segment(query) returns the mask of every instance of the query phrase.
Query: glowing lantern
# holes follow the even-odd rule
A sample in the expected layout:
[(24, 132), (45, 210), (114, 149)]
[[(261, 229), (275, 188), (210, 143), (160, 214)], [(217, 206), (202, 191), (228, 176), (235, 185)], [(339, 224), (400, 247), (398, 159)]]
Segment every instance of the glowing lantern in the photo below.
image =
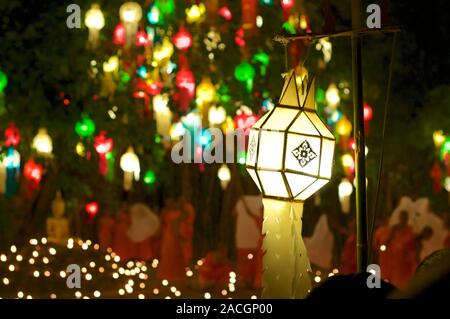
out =
[(104, 17), (99, 5), (97, 4), (92, 4), (90, 9), (86, 12), (85, 19), (85, 23), (89, 30), (89, 42), (94, 49), (98, 46), (99, 31), (104, 27), (105, 23)]
[(43, 173), (43, 169), (42, 165), (38, 164), (31, 159), (25, 164), (24, 169), (24, 174), (25, 178), (38, 186), (42, 178)]
[(220, 181), (222, 189), (226, 189), (231, 179), (231, 173), (229, 168), (226, 164), (222, 164), (218, 171), (217, 175)]
[(148, 170), (144, 175), (143, 180), (145, 184), (150, 185), (155, 183), (156, 182), (156, 178), (155, 174), (152, 170)]
[(88, 215), (92, 217), (96, 215), (98, 213), (99, 207), (98, 203), (96, 202), (90, 202), (85, 205), (85, 210)]
[(153, 108), (154, 112), (158, 113), (159, 112), (164, 112), (167, 108), (167, 107), (169, 100), (169, 96), (166, 94), (158, 94), (153, 97)]
[(447, 137), (443, 143), (442, 142), (441, 151), (441, 158), (442, 160), (446, 159), (448, 153), (450, 153), (450, 137)]
[(214, 86), (209, 78), (203, 78), (202, 82), (197, 86), (196, 93), (196, 102), (201, 113), (206, 112), (207, 112), (210, 103), (212, 103), (215, 99), (216, 90)]
[(95, 124), (91, 118), (86, 114), (82, 114), (82, 119), (75, 124), (75, 130), (78, 135), (83, 138), (87, 138), (91, 137), (94, 133), (96, 128)]
[(0, 154), (0, 193), (5, 193), (6, 197), (10, 197), (13, 196), (17, 189), (17, 180), (18, 173), (20, 169), (20, 162), (21, 160), (20, 153), (12, 147), (9, 147), (7, 150), (6, 157), (4, 154)]
[(328, 183), (331, 177), (335, 138), (316, 113), (315, 102), (314, 82), (308, 82), (307, 77), (302, 86), (304, 90), (298, 88), (294, 71), (286, 76), (280, 100), (273, 110), (265, 114), (250, 130), (246, 167), (248, 172), (262, 193), (264, 206), (263, 245), (265, 252), (263, 259), (263, 281), (264, 285), (263, 298), (304, 298), (312, 288), (308, 274), (311, 270), (305, 246), (301, 237), (302, 225), (303, 202)]
[(342, 137), (346, 137), (348, 138), (350, 136), (352, 128), (352, 124), (351, 123), (346, 117), (347, 116), (342, 116), (340, 120), (336, 123), (336, 132)]
[(226, 117), (226, 112), (224, 108), (220, 106), (219, 107), (211, 106), (213, 107), (209, 108), (208, 115), (209, 126), (214, 126), (222, 124), (225, 121)]
[(48, 134), (46, 129), (41, 127), (38, 131), (37, 135), (34, 137), (32, 145), (40, 155), (47, 156), (51, 156), (53, 148), (52, 141), (51, 137)]
[(339, 91), (335, 84), (330, 84), (325, 94), (326, 100), (328, 104), (329, 108), (330, 106), (332, 110), (337, 109), (336, 108), (340, 101)]
[(136, 33), (136, 46), (147, 46), (149, 44), (148, 37), (147, 33), (145, 31), (141, 30)]
[(444, 135), (442, 130), (438, 130), (440, 131), (435, 131), (433, 134), (433, 141), (435, 145), (435, 146), (438, 150), (442, 145), (444, 142), (446, 138), (446, 136)]
[(106, 137), (106, 133), (105, 131), (101, 131), (99, 135), (94, 138), (94, 146), (96, 151), (99, 155), (99, 171), (104, 177), (108, 172), (108, 163), (106, 155), (107, 153), (111, 152), (111, 151), (113, 147), (113, 140), (112, 138), (108, 138)]
[(161, 20), (161, 12), (157, 4), (155, 3), (153, 3), (150, 7), (148, 12), (147, 15), (147, 19), (149, 23), (153, 25), (157, 25), (160, 24)]
[(287, 11), (291, 10), (294, 5), (294, 0), (280, 0), (280, 3), (283, 10)]
[(123, 24), (121, 23), (119, 23), (115, 28), (113, 34), (113, 43), (116, 45), (123, 45), (125, 44), (126, 34), (125, 28)]
[(346, 178), (343, 178), (340, 183), (338, 187), (338, 191), (339, 199), (341, 205), (341, 209), (343, 213), (349, 213), (350, 211), (350, 197), (353, 191), (353, 186), (351, 182)]
[(181, 122), (177, 122), (172, 125), (170, 131), (170, 137), (172, 141), (178, 141), (185, 133), (185, 129), (182, 123)]
[(253, 79), (255, 75), (255, 70), (251, 64), (244, 62), (242, 62), (235, 68), (234, 73), (235, 78), (239, 81), (245, 83), (246, 87), (248, 91), (251, 91), (253, 86)]
[(260, 51), (253, 56), (252, 61), (260, 64), (260, 73), (263, 77), (266, 73), (266, 70), (269, 63), (270, 59), (269, 55), (264, 52)]
[(15, 147), (19, 144), (21, 137), (20, 133), (18, 129), (15, 125), (14, 123), (10, 123), (8, 127), (6, 128), (4, 133), (5, 137), (5, 144), (3, 144), (7, 147)]
[(371, 106), (368, 103), (364, 102), (363, 111), (364, 117), (364, 121), (368, 122), (369, 121), (372, 119), (373, 115), (373, 110)]
[(132, 189), (133, 178), (138, 181), (140, 176), (140, 164), (139, 159), (135, 153), (131, 145), (127, 150), (127, 152), (123, 154), (120, 160), (120, 166), (124, 173), (124, 178), (123, 187), (126, 192)]
[(175, 79), (176, 85), (180, 92), (180, 96), (179, 103), (181, 111), (187, 111), (188, 107), (190, 103), (193, 99), (195, 95), (195, 80), (193, 72), (188, 69), (181, 69), (177, 74)]
[(103, 71), (106, 73), (110, 73), (115, 72), (118, 70), (119, 64), (119, 60), (117, 56), (111, 56), (108, 60), (103, 63)]
[(218, 14), (226, 20), (229, 21), (232, 19), (232, 14), (231, 12), (227, 6), (223, 6), (218, 10)]
[(237, 114), (234, 120), (234, 124), (235, 128), (240, 129), (244, 131), (245, 135), (248, 135), (251, 127), (258, 121), (258, 116), (254, 114), (253, 113), (249, 107), (245, 106), (241, 106), (239, 110), (237, 110)]
[(82, 142), (78, 142), (75, 147), (75, 151), (80, 157), (84, 157), (86, 155), (85, 151), (85, 147), (83, 143)]
[(198, 23), (203, 21), (205, 17), (205, 13), (206, 9), (204, 4), (202, 3), (201, 3), (197, 5), (195, 4), (185, 10), (186, 14), (186, 19), (188, 23)]
[(450, 193), (450, 177), (446, 177), (444, 182), (444, 186), (446, 190), (446, 191)]
[(153, 59), (158, 65), (162, 65), (168, 62), (174, 51), (173, 46), (169, 39), (165, 36), (162, 43), (155, 46), (153, 53)]
[(244, 30), (241, 26), (236, 32), (234, 40), (236, 44), (240, 47), (244, 47), (246, 43), (244, 35), (245, 36)]
[(142, 10), (140, 5), (136, 2), (126, 2), (120, 6), (119, 12), (120, 18), (125, 28), (125, 46), (130, 47), (134, 41), (136, 32), (138, 28), (138, 24), (142, 17)]
[(7, 76), (4, 72), (0, 71), (0, 95), (2, 94), (8, 83), (8, 80)]
[(192, 37), (190, 33), (182, 26), (181, 26), (177, 34), (175, 34), (173, 38), (173, 42), (176, 48), (182, 51), (185, 51), (189, 49), (192, 45)]

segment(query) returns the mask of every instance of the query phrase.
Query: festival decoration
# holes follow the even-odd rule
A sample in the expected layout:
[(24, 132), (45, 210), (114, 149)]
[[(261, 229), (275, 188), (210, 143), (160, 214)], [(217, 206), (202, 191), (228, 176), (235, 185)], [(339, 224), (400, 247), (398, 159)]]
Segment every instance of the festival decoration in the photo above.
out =
[(310, 267), (305, 246), (301, 237), (303, 202), (326, 184), (331, 177), (331, 172), (335, 141), (334, 137), (316, 113), (314, 83), (306, 77), (300, 88), (296, 83), (295, 71), (291, 71), (286, 77), (280, 100), (273, 110), (265, 114), (252, 128), (250, 132), (246, 167), (248, 172), (262, 193), (264, 208), (264, 218), (263, 231), (265, 235), (263, 242), (265, 253), (263, 260), (264, 267), (263, 280), (264, 289), (262, 294), (264, 298), (303, 298), (309, 293), (311, 286), (309, 277)]
[(113, 43), (116, 45), (123, 45), (125, 44), (126, 36), (126, 31), (124, 26), (122, 23), (118, 23), (115, 28), (113, 34)]
[(206, 6), (202, 3), (197, 4), (193, 4), (190, 8), (185, 9), (186, 15), (186, 21), (191, 24), (194, 23), (198, 23), (202, 22), (205, 18)]
[(226, 117), (226, 112), (224, 108), (220, 106), (219, 107), (213, 106), (209, 108), (208, 115), (208, 121), (210, 126), (217, 126), (221, 124), (225, 121)]
[(338, 105), (340, 101), (339, 91), (335, 84), (330, 84), (325, 93), (326, 99), (328, 106), (329, 107), (334, 111)]
[(231, 179), (231, 173), (229, 168), (226, 164), (222, 164), (219, 169), (217, 173), (217, 175), (220, 181), (222, 189), (225, 190), (227, 187)]
[(343, 178), (340, 183), (338, 187), (338, 191), (339, 199), (341, 207), (341, 211), (346, 214), (350, 212), (350, 197), (353, 192), (353, 186), (351, 182), (346, 178)]
[(253, 87), (253, 80), (255, 76), (255, 71), (254, 67), (250, 64), (245, 62), (243, 62), (240, 64), (235, 68), (234, 75), (237, 80), (244, 83), (245, 87), (247, 91), (248, 92), (252, 91)]
[(125, 48), (129, 48), (134, 42), (136, 33), (138, 28), (138, 24), (142, 17), (142, 10), (140, 5), (136, 2), (126, 2), (120, 6), (119, 12), (120, 18), (125, 28)]
[(7, 128), (6, 128), (4, 133), (5, 137), (5, 141), (4, 145), (7, 147), (15, 147), (19, 144), (21, 137), (20, 131), (18, 129), (12, 121)]
[(75, 126), (75, 130), (78, 135), (82, 138), (88, 138), (92, 137), (94, 133), (96, 128), (95, 124), (91, 118), (86, 114), (82, 114), (82, 116), (81, 120), (76, 123)]
[(109, 166), (108, 163), (107, 154), (111, 152), (113, 147), (113, 139), (111, 138), (107, 138), (106, 135), (106, 131), (102, 130), (99, 135), (94, 138), (94, 146), (96, 151), (99, 155), (99, 171), (101, 175), (105, 176), (108, 174), (108, 170)]
[(433, 141), (436, 148), (436, 149), (440, 149), (440, 148), (446, 139), (446, 136), (444, 135), (442, 130), (438, 130), (433, 133)]
[(151, 185), (155, 183), (156, 181), (156, 176), (153, 170), (147, 170), (144, 175), (143, 180), (146, 185)]
[(134, 179), (138, 182), (140, 175), (140, 164), (139, 159), (135, 153), (133, 147), (130, 146), (120, 159), (120, 167), (124, 172), (124, 176), (123, 187), (125, 191), (130, 191), (132, 188), (132, 184)]
[(25, 178), (28, 182), (28, 195), (30, 198), (32, 194), (35, 190), (39, 189), (43, 174), (43, 168), (41, 164), (37, 163), (32, 159), (31, 159), (27, 161), (27, 162), (24, 166), (24, 176)]
[(102, 12), (98, 4), (92, 4), (90, 9), (86, 12), (85, 19), (85, 23), (89, 30), (89, 42), (90, 46), (94, 49), (98, 47), (98, 43), (99, 33), (101, 29), (105, 26), (105, 20)]
[(38, 131), (37, 135), (34, 137), (32, 145), (39, 155), (46, 157), (50, 157), (52, 156), (53, 146), (51, 137), (48, 134), (46, 129), (41, 127)]
[(192, 45), (192, 37), (190, 33), (183, 27), (185, 26), (181, 26), (178, 32), (174, 35), (173, 40), (173, 42), (176, 48), (181, 51), (187, 51)]
[(88, 215), (92, 217), (93, 217), (98, 213), (99, 207), (98, 203), (96, 202), (90, 202), (85, 205), (85, 210)]

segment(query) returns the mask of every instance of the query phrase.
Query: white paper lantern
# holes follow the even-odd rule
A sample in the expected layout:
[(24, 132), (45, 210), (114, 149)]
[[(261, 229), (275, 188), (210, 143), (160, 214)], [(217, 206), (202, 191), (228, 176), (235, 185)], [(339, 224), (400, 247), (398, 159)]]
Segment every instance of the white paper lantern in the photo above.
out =
[(52, 141), (51, 137), (48, 134), (46, 129), (41, 127), (38, 131), (37, 135), (34, 137), (33, 141), (32, 146), (37, 150), (38, 154), (45, 156), (51, 156), (53, 148)]
[(119, 12), (120, 18), (125, 28), (126, 39), (125, 46), (130, 47), (135, 41), (135, 36), (138, 29), (138, 24), (142, 17), (142, 9), (140, 5), (136, 2), (126, 2), (120, 7)]
[(343, 213), (349, 213), (350, 211), (350, 197), (353, 192), (353, 186), (351, 182), (346, 178), (343, 178), (340, 183), (338, 187), (338, 192), (339, 200), (341, 205), (341, 209)]
[(222, 164), (217, 173), (219, 180), (220, 180), (222, 189), (226, 189), (231, 179), (231, 173), (229, 168), (226, 164)]
[(208, 115), (209, 126), (214, 126), (222, 124), (225, 121), (226, 117), (226, 112), (224, 108), (220, 106), (219, 107), (213, 106), (209, 108)]
[(120, 160), (120, 166), (124, 173), (124, 182), (123, 184), (124, 190), (129, 191), (132, 187), (133, 178), (139, 181), (140, 171), (140, 164), (138, 156), (135, 153), (131, 145), (127, 150), (127, 152), (123, 154)]
[(99, 31), (105, 26), (105, 22), (103, 14), (98, 4), (92, 4), (90, 9), (86, 12), (85, 19), (85, 23), (89, 30), (89, 42), (94, 49), (98, 46)]

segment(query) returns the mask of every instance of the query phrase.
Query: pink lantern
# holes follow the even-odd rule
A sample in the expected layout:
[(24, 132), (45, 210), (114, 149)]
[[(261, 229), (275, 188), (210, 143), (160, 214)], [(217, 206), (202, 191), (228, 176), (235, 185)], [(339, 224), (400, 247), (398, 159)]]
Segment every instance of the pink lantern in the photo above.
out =
[(136, 46), (148, 46), (149, 42), (147, 33), (145, 31), (141, 30), (136, 33)]
[(14, 147), (18, 145), (20, 141), (21, 137), (21, 135), (18, 129), (12, 121), (7, 128), (6, 128), (4, 133), (5, 137), (5, 146), (10, 147), (10, 146)]
[(224, 6), (219, 9), (218, 14), (226, 20), (229, 21), (232, 19), (232, 14), (228, 7), (226, 6)]
[(113, 37), (113, 43), (116, 45), (124, 45), (126, 36), (125, 32), (125, 28), (122, 23), (118, 23), (114, 30)]
[(94, 138), (94, 146), (96, 151), (99, 155), (100, 158), (99, 163), (99, 171), (101, 175), (105, 176), (108, 172), (108, 166), (106, 156), (106, 154), (112, 150), (113, 146), (113, 139), (111, 138), (107, 138), (106, 135), (106, 131), (101, 131), (99, 135)]

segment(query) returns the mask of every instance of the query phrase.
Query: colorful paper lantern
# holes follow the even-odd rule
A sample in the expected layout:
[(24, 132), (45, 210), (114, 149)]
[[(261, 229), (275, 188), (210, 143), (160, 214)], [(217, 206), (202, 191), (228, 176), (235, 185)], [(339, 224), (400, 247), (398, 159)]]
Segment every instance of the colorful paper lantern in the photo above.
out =
[(350, 136), (352, 129), (352, 125), (350, 121), (348, 120), (346, 116), (342, 116), (340, 120), (336, 123), (336, 132), (342, 137), (347, 138)]
[(325, 94), (327, 103), (329, 107), (334, 110), (336, 108), (340, 101), (339, 91), (335, 84), (330, 84)]
[(78, 135), (83, 138), (88, 138), (92, 137), (94, 133), (96, 128), (95, 124), (91, 118), (86, 114), (83, 114), (81, 120), (75, 123), (75, 130)]
[(255, 76), (255, 71), (254, 67), (250, 64), (245, 62), (242, 62), (235, 68), (234, 73), (235, 78), (239, 81), (244, 83), (246, 85), (246, 89), (251, 92), (253, 85), (253, 80)]
[(131, 145), (127, 150), (122, 156), (120, 160), (120, 166), (124, 173), (124, 178), (123, 187), (125, 191), (129, 191), (132, 187), (133, 179), (138, 181), (140, 176), (140, 164), (139, 159), (135, 153)]
[(107, 154), (112, 151), (113, 145), (113, 139), (111, 138), (107, 138), (106, 135), (106, 131), (101, 131), (99, 135), (94, 138), (94, 147), (96, 151), (99, 155), (99, 171), (101, 175), (106, 176), (108, 173), (108, 166)]
[(181, 26), (178, 32), (174, 35), (173, 40), (173, 42), (175, 46), (178, 50), (185, 51), (189, 49), (192, 45), (192, 37), (190, 33), (182, 26)]
[(20, 131), (18, 129), (15, 125), (15, 124), (11, 122), (7, 128), (6, 128), (4, 133), (5, 137), (5, 144), (3, 144), (7, 147), (15, 147), (19, 144), (21, 137)]
[(280, 100), (273, 110), (265, 114), (250, 130), (246, 167), (248, 172), (262, 193), (264, 206), (263, 245), (265, 252), (263, 259), (263, 298), (304, 298), (311, 289), (309, 274), (311, 270), (305, 246), (301, 237), (303, 202), (328, 183), (331, 177), (335, 140), (333, 135), (316, 113), (315, 104), (314, 80), (310, 83), (306, 77), (301, 90), (297, 84), (295, 72), (291, 71), (286, 77)]
[(143, 30), (136, 32), (136, 40), (135, 45), (139, 47), (144, 46), (148, 46), (149, 42), (147, 33)]
[(52, 140), (50, 136), (48, 134), (46, 129), (41, 127), (38, 131), (37, 135), (34, 137), (32, 145), (34, 149), (38, 152), (39, 155), (47, 156), (51, 156), (52, 154), (53, 149)]
[(148, 170), (144, 175), (143, 180), (145, 184), (150, 185), (154, 184), (156, 181), (156, 177), (154, 171), (150, 170)]
[(230, 21), (232, 18), (232, 14), (228, 7), (227, 6), (223, 6), (218, 10), (218, 14), (222, 17), (227, 21)]
[(92, 47), (95, 48), (98, 46), (99, 31), (105, 26), (105, 20), (102, 12), (98, 4), (92, 4), (90, 9), (86, 12), (85, 19), (85, 23), (89, 30), (89, 42)]
[(96, 202), (90, 202), (85, 205), (85, 210), (88, 215), (92, 217), (96, 215), (98, 213), (99, 207), (98, 203)]
[(8, 83), (8, 79), (6, 74), (4, 72), (0, 71), (0, 94), (2, 94)]
[(220, 106), (219, 107), (213, 106), (209, 108), (208, 115), (208, 121), (210, 126), (216, 126), (221, 124), (225, 121), (226, 117), (226, 112), (224, 108)]
[(343, 178), (340, 183), (338, 187), (338, 194), (342, 212), (346, 214), (350, 212), (350, 197), (353, 192), (353, 186), (351, 182), (346, 178)]
[(126, 37), (126, 33), (124, 25), (122, 23), (118, 23), (115, 28), (113, 32), (113, 43), (116, 45), (124, 45), (125, 43)]
[(442, 145), (446, 139), (446, 136), (444, 135), (442, 130), (438, 130), (440, 131), (435, 131), (433, 134), (433, 141), (436, 148), (439, 149)]
[(39, 184), (42, 179), (43, 171), (43, 166), (39, 164), (34, 161), (35, 160), (29, 159), (31, 160), (28, 160), (24, 167), (24, 177), (28, 180), (37, 185), (39, 185)]
[(136, 2), (126, 2), (121, 5), (119, 12), (120, 18), (125, 28), (125, 47), (130, 47), (134, 42), (136, 33), (138, 28), (138, 24), (142, 17), (142, 10), (140, 5)]
[(201, 106), (209, 104), (215, 100), (216, 89), (215, 88), (210, 79), (210, 78), (206, 77), (202, 79), (202, 80), (196, 89), (196, 101), (199, 106)]
[(222, 189), (225, 190), (227, 187), (231, 179), (231, 173), (229, 168), (226, 164), (222, 164), (219, 169), (217, 175), (220, 181)]
[(194, 4), (190, 7), (185, 10), (186, 14), (186, 21), (191, 24), (192, 23), (198, 23), (202, 22), (205, 18), (206, 6), (202, 3), (198, 4)]

